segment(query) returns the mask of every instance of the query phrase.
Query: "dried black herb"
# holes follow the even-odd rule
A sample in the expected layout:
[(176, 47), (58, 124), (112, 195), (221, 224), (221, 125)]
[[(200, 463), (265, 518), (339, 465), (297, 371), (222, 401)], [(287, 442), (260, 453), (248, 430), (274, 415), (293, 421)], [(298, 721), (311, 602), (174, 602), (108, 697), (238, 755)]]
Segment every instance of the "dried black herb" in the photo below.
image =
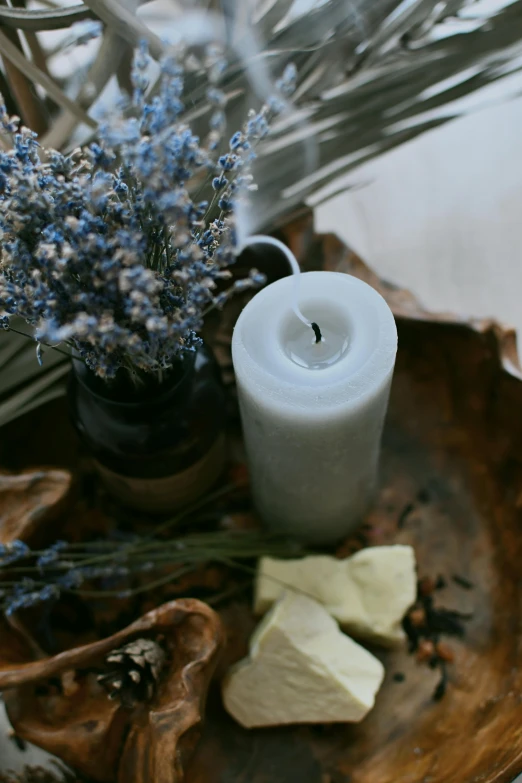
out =
[(445, 662), (441, 660), (439, 666), (441, 673), (441, 678), (434, 691), (433, 696), (433, 701), (440, 701), (444, 696), (447, 688), (448, 680), (447, 666)]
[(447, 587), (447, 583), (445, 579), (442, 575), (438, 575), (438, 576), (435, 583), (435, 590), (439, 590), (443, 589)]
[(434, 607), (432, 596), (426, 596), (423, 601), (423, 606), (426, 613), (426, 626), (430, 631), (432, 635), (445, 634), (458, 637), (464, 636), (465, 632), (465, 628), (463, 621), (471, 618), (471, 615), (461, 613), (457, 611)]
[(19, 751), (23, 752), (26, 750), (27, 746), (26, 742), (13, 731), (9, 732), (9, 737), (16, 746)]
[(426, 489), (424, 488), (419, 491), (417, 495), (417, 499), (420, 503), (425, 504), (429, 503), (431, 499), (431, 497), (430, 492)]
[(406, 522), (408, 517), (414, 509), (414, 505), (412, 503), (408, 503), (404, 508), (399, 515), (397, 523), (397, 527), (399, 530), (403, 528)]
[(472, 590), (474, 587), (473, 583), (466, 578), (457, 574), (452, 575), (452, 580), (458, 585), (464, 589), (468, 590)]
[(441, 636), (463, 637), (465, 633), (464, 621), (469, 620), (472, 615), (441, 607), (435, 606), (434, 593), (446, 586), (446, 582), (440, 575), (437, 580), (427, 577), (422, 578), (418, 583), (416, 604), (411, 608), (403, 621), (403, 627), (407, 637), (409, 653), (416, 654), (418, 662), (427, 664), (431, 669), (440, 669), (441, 677), (432, 697), (437, 701), (442, 699), (446, 691), (448, 680), (448, 674), (447, 665), (453, 661), (453, 652), (450, 646), (441, 641)]

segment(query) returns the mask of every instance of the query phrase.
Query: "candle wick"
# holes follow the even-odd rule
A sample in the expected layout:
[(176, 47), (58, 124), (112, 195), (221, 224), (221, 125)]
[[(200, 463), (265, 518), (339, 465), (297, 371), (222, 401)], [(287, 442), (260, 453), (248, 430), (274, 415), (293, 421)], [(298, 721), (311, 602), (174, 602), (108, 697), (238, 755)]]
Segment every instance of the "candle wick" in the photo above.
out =
[(313, 330), (315, 335), (315, 342), (316, 344), (322, 341), (322, 334), (320, 329), (317, 323), (312, 321), (310, 325)]

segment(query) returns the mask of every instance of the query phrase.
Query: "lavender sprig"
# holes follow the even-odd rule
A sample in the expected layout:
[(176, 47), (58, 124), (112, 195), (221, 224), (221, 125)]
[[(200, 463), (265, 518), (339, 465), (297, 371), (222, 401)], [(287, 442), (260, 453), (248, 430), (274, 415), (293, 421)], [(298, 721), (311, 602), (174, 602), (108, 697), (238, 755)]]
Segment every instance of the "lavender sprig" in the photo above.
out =
[[(57, 600), (62, 594), (69, 592), (88, 597), (114, 597), (125, 598), (173, 582), (207, 562), (215, 562), (238, 567), (242, 563), (262, 556), (285, 557), (295, 556), (299, 550), (296, 544), (254, 531), (222, 531), (214, 533), (198, 533), (169, 540), (152, 540), (139, 537), (130, 545), (116, 541), (108, 540), (77, 546), (60, 541), (45, 550), (33, 551), (20, 541), (0, 547), (0, 605), (7, 616), (41, 603)], [(147, 574), (152, 574), (153, 578), (132, 587), (127, 586)], [(13, 551), (22, 552), (15, 560), (10, 558)]]
[(169, 529), (178, 527), (183, 521), (190, 519), (191, 525), (197, 522), (199, 512), (204, 512), (205, 507), (235, 490), (235, 484), (218, 489), (202, 498), (173, 517), (159, 524), (150, 536), (130, 535), (122, 536), (117, 530), (112, 537), (89, 542), (70, 543), (59, 541), (42, 550), (32, 550), (24, 542), (18, 541), (0, 545), (0, 609), (7, 615), (45, 602), (57, 600), (62, 594), (73, 593), (88, 598), (109, 596), (124, 599), (176, 581), (182, 576), (206, 563), (214, 562), (237, 568), (243, 567), (250, 561), (266, 555), (279, 558), (294, 557), (302, 553), (300, 545), (260, 531), (250, 530), (239, 531), (221, 530), (214, 532), (199, 532), (172, 538), (161, 538)]

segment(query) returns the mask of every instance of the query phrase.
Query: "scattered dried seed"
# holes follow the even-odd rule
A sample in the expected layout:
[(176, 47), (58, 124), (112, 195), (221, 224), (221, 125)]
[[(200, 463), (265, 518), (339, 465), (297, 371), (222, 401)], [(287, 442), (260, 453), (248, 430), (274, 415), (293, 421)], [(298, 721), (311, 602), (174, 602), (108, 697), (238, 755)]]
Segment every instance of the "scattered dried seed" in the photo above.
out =
[(451, 663), (454, 661), (454, 653), (450, 646), (443, 642), (438, 642), (435, 646), (435, 650), (438, 658), (446, 662)]
[(417, 628), (424, 626), (426, 622), (426, 613), (423, 607), (414, 607), (409, 613), (409, 618), (413, 626)]
[(428, 596), (432, 594), (436, 588), (436, 584), (435, 580), (431, 577), (423, 577), (418, 584), (418, 591), (420, 596)]
[(418, 597), (416, 605), (407, 613), (403, 620), (403, 627), (408, 640), (408, 648), (410, 653), (416, 653), (418, 663), (425, 663), (432, 669), (439, 669), (441, 673), (441, 678), (432, 696), (435, 701), (442, 699), (447, 689), (448, 679), (447, 665), (454, 661), (454, 651), (445, 643), (440, 641), (440, 635), (459, 636), (464, 636), (465, 628), (463, 621), (471, 618), (473, 614), (465, 614), (459, 611), (436, 607), (434, 601), (434, 591), (447, 585), (444, 578), (440, 576), (435, 580), (429, 576), (418, 581)]
[(417, 653), (417, 660), (419, 663), (424, 662), (431, 661), (435, 654), (435, 646), (433, 642), (427, 639), (424, 639), (419, 642)]

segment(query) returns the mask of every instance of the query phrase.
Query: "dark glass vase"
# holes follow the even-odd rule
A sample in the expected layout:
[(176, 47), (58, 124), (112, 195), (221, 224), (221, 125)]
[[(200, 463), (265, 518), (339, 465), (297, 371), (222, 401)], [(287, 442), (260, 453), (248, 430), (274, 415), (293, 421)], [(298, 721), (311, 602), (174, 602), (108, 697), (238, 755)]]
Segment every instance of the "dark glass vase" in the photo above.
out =
[(174, 511), (200, 497), (216, 482), (223, 469), (225, 454), (225, 397), (218, 366), (209, 348), (203, 345), (195, 352), (186, 355), (160, 380), (155, 376), (148, 375), (136, 386), (121, 369), (113, 382), (107, 383), (98, 378), (81, 361), (73, 360), (69, 391), (71, 412), (75, 427), (94, 458), (97, 469), (108, 490), (126, 505), (146, 512), (159, 513)]

